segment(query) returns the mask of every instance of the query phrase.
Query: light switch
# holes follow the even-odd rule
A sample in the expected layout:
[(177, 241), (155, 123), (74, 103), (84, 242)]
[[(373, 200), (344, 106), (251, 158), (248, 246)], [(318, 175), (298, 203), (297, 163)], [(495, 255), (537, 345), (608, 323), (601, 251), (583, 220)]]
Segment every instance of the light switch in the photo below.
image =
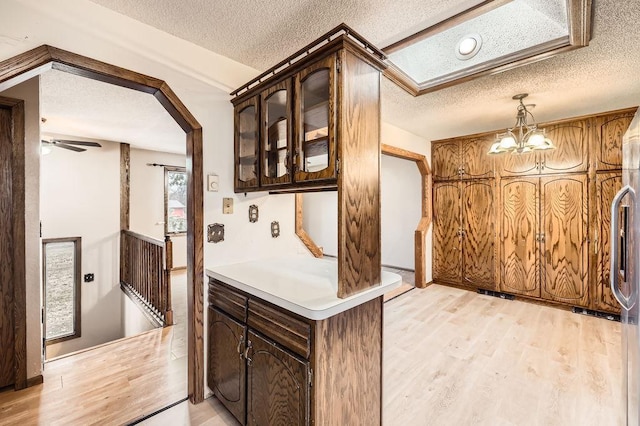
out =
[(210, 192), (217, 192), (218, 190), (219, 180), (219, 176), (214, 174), (211, 174), (207, 176), (207, 190)]
[(233, 212), (233, 198), (223, 198), (223, 214), (232, 214)]

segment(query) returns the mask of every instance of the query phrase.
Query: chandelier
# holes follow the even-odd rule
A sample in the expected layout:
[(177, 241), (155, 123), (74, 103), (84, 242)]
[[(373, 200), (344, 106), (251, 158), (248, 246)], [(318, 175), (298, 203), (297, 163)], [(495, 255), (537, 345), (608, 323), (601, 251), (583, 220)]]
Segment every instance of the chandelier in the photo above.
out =
[[(544, 129), (538, 129), (537, 125), (533, 116), (522, 100), (529, 95), (525, 93), (513, 96), (513, 100), (518, 100), (519, 104), (517, 108), (516, 122), (514, 127), (508, 128), (506, 132), (498, 134), (495, 142), (488, 153), (492, 155), (505, 153), (520, 154), (540, 150), (554, 149), (555, 147), (550, 139), (546, 137)], [(530, 117), (533, 124), (527, 124), (528, 117)], [(528, 105), (533, 108), (536, 105)]]

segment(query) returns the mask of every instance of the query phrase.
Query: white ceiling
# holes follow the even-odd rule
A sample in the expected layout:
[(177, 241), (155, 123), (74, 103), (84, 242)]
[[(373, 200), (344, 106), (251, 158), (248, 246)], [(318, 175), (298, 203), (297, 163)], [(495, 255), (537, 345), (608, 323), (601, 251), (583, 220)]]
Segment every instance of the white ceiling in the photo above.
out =
[[(383, 120), (431, 140), (502, 128), (513, 124), (516, 104), (511, 98), (515, 93), (530, 92), (528, 101), (538, 105), (534, 112), (539, 122), (640, 104), (640, 27), (636, 22), (640, 12), (640, 1), (594, 0), (592, 41), (588, 47), (499, 74), (482, 78), (414, 98), (388, 80), (383, 79)], [(170, 0), (91, 0), (99, 4), (260, 70), (267, 69), (343, 21), (379, 47), (383, 47), (416, 31), (430, 26), (480, 1), (407, 0), (401, 4), (385, 0), (326, 0), (322, 2), (303, 0), (281, 0), (274, 2), (251, 0), (226, 1), (184, 0), (177, 2)], [(108, 108), (99, 114), (104, 118), (118, 109)], [(62, 116), (65, 108), (60, 101), (58, 107)], [(114, 97), (117, 105), (123, 100), (119, 95)], [(142, 107), (136, 104), (136, 111), (142, 115)]]
[(184, 132), (153, 95), (54, 70), (42, 74), (40, 79), (41, 87), (40, 107), (42, 116), (47, 121), (41, 124), (42, 136), (46, 139), (53, 136), (60, 138), (77, 138), (128, 143), (137, 148), (184, 154), (186, 146)]

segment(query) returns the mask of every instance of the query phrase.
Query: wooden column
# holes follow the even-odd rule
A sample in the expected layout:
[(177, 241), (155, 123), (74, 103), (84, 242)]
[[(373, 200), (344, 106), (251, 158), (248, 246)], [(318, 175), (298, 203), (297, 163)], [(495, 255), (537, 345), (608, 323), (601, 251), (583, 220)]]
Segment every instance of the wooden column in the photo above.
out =
[(339, 137), (338, 156), (340, 167), (338, 175), (338, 297), (344, 298), (380, 284), (381, 255), (380, 202), (380, 84), (381, 74), (379, 69), (366, 62), (350, 50), (344, 48), (341, 52), (341, 94), (338, 115), (340, 122), (338, 126)]

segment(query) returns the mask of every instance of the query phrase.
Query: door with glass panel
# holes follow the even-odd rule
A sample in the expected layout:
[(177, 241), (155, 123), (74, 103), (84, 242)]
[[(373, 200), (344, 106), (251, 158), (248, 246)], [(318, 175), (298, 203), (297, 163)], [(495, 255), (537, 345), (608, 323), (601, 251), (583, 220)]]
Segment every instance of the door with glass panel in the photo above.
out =
[(258, 96), (247, 100), (239, 104), (235, 108), (235, 156), (236, 160), (235, 169), (235, 189), (253, 189), (258, 187), (258, 164), (259, 140), (258, 136), (259, 124), (259, 119)]
[(42, 239), (44, 316), (43, 333), (46, 345), (57, 343), (81, 336), (81, 237), (66, 238)]
[(295, 182), (300, 182), (334, 178), (336, 169), (335, 123), (336, 119), (336, 56), (332, 55), (311, 65), (296, 75), (295, 82), (296, 140), (295, 152), (296, 160)]
[(279, 83), (261, 93), (262, 126), (261, 139), (261, 157), (262, 165), (260, 180), (260, 186), (269, 186), (290, 183), (292, 179), (291, 167), (292, 163), (291, 140), (291, 79)]

